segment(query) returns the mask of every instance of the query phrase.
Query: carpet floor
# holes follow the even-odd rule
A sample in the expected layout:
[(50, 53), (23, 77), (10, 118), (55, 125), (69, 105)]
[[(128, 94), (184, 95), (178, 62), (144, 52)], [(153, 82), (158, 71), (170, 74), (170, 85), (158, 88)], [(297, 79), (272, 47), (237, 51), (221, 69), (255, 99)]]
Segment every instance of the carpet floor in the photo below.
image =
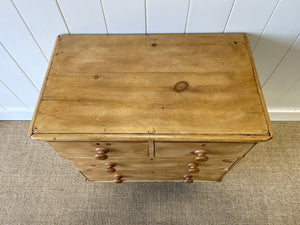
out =
[(126, 183), (119, 185), (112, 183), (86, 183), (84, 177), (80, 174), (44, 142), (29, 139), (27, 132), (29, 121), (15, 121), (11, 122), (0, 122), (0, 224), (53, 224), (58, 225), (62, 224), (145, 225), (180, 225), (215, 224), (219, 225), (248, 224), (275, 224), (293, 225), (300, 224), (300, 122), (273, 122), (275, 138), (269, 142), (260, 143), (226, 175), (222, 183)]

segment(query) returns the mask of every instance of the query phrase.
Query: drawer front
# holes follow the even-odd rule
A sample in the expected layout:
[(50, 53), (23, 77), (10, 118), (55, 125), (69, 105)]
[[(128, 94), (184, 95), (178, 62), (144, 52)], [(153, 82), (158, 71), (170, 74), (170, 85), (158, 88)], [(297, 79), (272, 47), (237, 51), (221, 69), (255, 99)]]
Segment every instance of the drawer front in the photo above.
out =
[[(208, 164), (199, 167), (199, 171), (196, 173), (190, 173), (188, 163), (191, 161), (178, 162), (178, 160), (166, 159), (153, 159), (155, 160), (143, 159), (130, 160), (118, 159), (112, 160), (105, 162), (96, 160), (92, 158), (68, 158), (71, 165), (79, 170), (91, 181), (113, 181), (115, 175), (120, 175), (123, 177), (123, 181), (172, 181), (184, 181), (184, 175), (192, 175), (194, 181), (217, 181), (228, 169), (232, 164), (227, 162), (226, 165), (214, 165), (218, 163), (213, 160)], [(105, 172), (106, 164), (108, 162), (114, 164), (114, 171), (110, 173)]]
[[(71, 165), (81, 172), (88, 180), (96, 182), (111, 182), (115, 181), (115, 176), (122, 176), (122, 181), (138, 182), (149, 181), (184, 181), (186, 175), (190, 176), (190, 179), (194, 181), (219, 181), (232, 166), (236, 162), (246, 154), (253, 145), (253, 143), (211, 143), (189, 142), (155, 142), (155, 158), (148, 157), (148, 142), (49, 142), (50, 145), (60, 154), (69, 161)], [(98, 148), (106, 149), (107, 158), (104, 160), (100, 160), (94, 157)], [(198, 150), (206, 153), (201, 157), (207, 160), (202, 161), (197, 161), (198, 155), (194, 153)], [(107, 163), (114, 164), (112, 168), (107, 166)], [(192, 169), (191, 164), (197, 166)]]
[(133, 158), (143, 158), (148, 157), (148, 142), (102, 142), (48, 142), (62, 157), (67, 158), (72, 158), (83, 157), (94, 158), (97, 153), (96, 148), (105, 149), (107, 157), (107, 160), (97, 160), (100, 161), (104, 161), (111, 160), (117, 158), (124, 158), (128, 159)]
[[(115, 158), (112, 160), (103, 161), (105, 160), (98, 160), (94, 158), (68, 158), (69, 163), (78, 170), (93, 169), (105, 169), (105, 164), (110, 163), (115, 163), (114, 169), (115, 168), (117, 172), (125, 170), (129, 171), (130, 170), (133, 172), (137, 171), (156, 170), (163, 171), (160, 173), (165, 173), (167, 177), (170, 171), (175, 171), (183, 174), (187, 174), (189, 169), (189, 163), (193, 162), (193, 159), (182, 161), (174, 159), (159, 159), (155, 158), (153, 161), (149, 159), (139, 159), (129, 160), (122, 158)], [(215, 159), (211, 159), (209, 163), (201, 163), (199, 167), (200, 171), (207, 171), (211, 170), (222, 171), (227, 171), (230, 166), (234, 163), (233, 158), (231, 162), (227, 161), (220, 161)]]
[[(155, 142), (155, 157), (153, 161), (157, 166), (161, 165), (167, 159), (177, 165), (181, 165), (185, 168), (181, 169), (183, 170), (185, 175), (191, 175), (194, 181), (217, 181), (221, 179), (230, 168), (243, 157), (250, 150), (254, 143), (211, 143), (189, 142)], [(193, 168), (193, 164), (195, 165)]]
[(197, 150), (204, 150), (208, 151), (207, 156), (214, 158), (215, 156), (234, 157), (234, 158), (243, 157), (247, 152), (253, 145), (253, 143), (214, 143), (192, 142), (155, 142), (155, 158), (171, 158), (184, 159), (189, 158), (194, 155), (193, 153)]
[[(115, 178), (115, 175), (122, 175), (122, 181), (127, 182), (168, 182), (182, 182), (186, 179), (184, 177), (185, 173), (180, 170), (175, 170), (171, 168), (158, 169), (156, 168), (140, 170), (134, 170), (127, 168), (123, 168), (120, 171), (113, 174), (108, 174), (102, 170), (96, 169), (88, 169), (80, 171), (89, 181), (100, 182), (114, 182)], [(200, 181), (216, 181), (223, 176), (224, 172), (220, 171), (211, 171), (204, 171), (197, 173), (199, 174), (192, 175), (192, 178), (195, 182)]]

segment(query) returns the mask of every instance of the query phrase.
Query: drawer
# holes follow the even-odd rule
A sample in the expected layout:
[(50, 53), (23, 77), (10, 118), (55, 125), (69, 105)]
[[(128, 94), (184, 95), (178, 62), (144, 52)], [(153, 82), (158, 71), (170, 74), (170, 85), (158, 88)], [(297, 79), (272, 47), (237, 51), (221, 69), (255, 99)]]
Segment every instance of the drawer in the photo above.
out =
[(199, 150), (207, 150), (206, 156), (210, 159), (221, 159), (227, 161), (231, 161), (234, 159), (243, 157), (254, 144), (255, 143), (214, 143), (192, 142), (155, 142), (155, 156), (157, 159), (164, 158), (169, 158), (181, 160), (191, 159), (191, 157), (195, 157), (194, 151)]
[[(106, 163), (111, 162), (115, 163), (116, 165), (115, 167), (117, 171), (127, 169), (125, 170), (130, 170), (134, 171), (136, 170), (143, 171), (149, 169), (149, 170), (156, 169), (160, 170), (177, 171), (180, 173), (188, 173), (189, 168), (188, 164), (194, 161), (192, 160), (180, 161), (176, 159), (162, 159), (154, 158), (154, 160), (146, 159), (136, 159), (132, 160), (121, 158), (114, 158), (114, 160), (98, 160), (94, 158), (68, 158), (69, 163), (75, 168), (79, 170), (92, 169), (104, 169)], [(231, 157), (230, 160), (221, 160), (217, 158), (213, 158), (206, 162), (199, 163), (198, 169), (201, 171), (206, 171), (210, 170), (219, 171), (227, 171), (231, 166), (237, 159)]]
[(105, 172), (105, 163), (109, 162), (98, 161), (92, 158), (68, 158), (69, 162), (90, 180), (97, 181), (106, 180), (109, 176), (111, 180), (116, 174), (124, 176), (124, 181), (148, 181), (163, 180), (167, 181), (174, 180), (179, 181), (183, 181), (185, 175), (192, 175), (194, 181), (202, 180), (207, 181), (216, 181), (231, 167), (232, 163), (224, 162), (219, 163), (214, 160), (199, 167), (199, 172), (193, 174), (189, 173), (189, 167), (187, 162), (177, 163), (169, 159), (149, 160), (135, 159), (137, 160), (126, 160), (122, 159), (111, 161), (115, 164), (114, 169), (116, 170), (112, 173)]
[[(61, 156), (65, 158), (88, 157), (94, 157), (97, 152), (96, 151), (97, 148), (103, 148), (107, 149), (106, 155), (108, 156), (107, 160), (116, 158), (125, 157), (129, 159), (132, 158), (143, 158), (148, 157), (148, 143), (146, 142), (100, 142), (102, 141), (96, 142), (88, 142), (90, 141), (82, 142), (71, 142), (65, 141), (67, 142), (48, 142)], [(107, 161), (105, 160), (97, 160), (100, 161)]]
[[(148, 182), (148, 181), (152, 182), (171, 181), (183, 182), (185, 180), (184, 175), (186, 174), (181, 171), (165, 168), (160, 169), (154, 168), (152, 169), (136, 170), (128, 169), (124, 169), (119, 172), (110, 174), (107, 173), (102, 170), (96, 169), (90, 169), (79, 171), (90, 181), (97, 181), (101, 182), (105, 181), (112, 182), (114, 181), (114, 175), (121, 175), (124, 182), (130, 181), (131, 182)], [(193, 174), (192, 177), (193, 181), (197, 182), (198, 181), (217, 181), (223, 176), (225, 172), (221, 171), (216, 171), (208, 170), (206, 171), (202, 171), (197, 174)]]
[[(236, 162), (246, 154), (253, 145), (253, 143), (214, 143), (192, 142), (154, 142), (155, 145), (154, 152), (155, 157), (149, 157), (148, 142), (91, 142), (49, 142), (50, 145), (60, 154), (68, 160), (70, 164), (78, 170), (90, 181), (103, 181), (114, 182), (114, 175), (121, 175), (123, 181), (184, 181), (184, 175), (191, 175), (193, 181), (219, 181), (232, 166)], [(107, 156), (107, 160), (100, 160), (95, 158), (96, 148), (105, 148)], [(206, 159), (205, 161), (197, 161), (195, 153), (196, 150), (204, 150)], [(105, 172), (106, 163), (114, 163), (114, 165), (112, 173)], [(190, 171), (189, 163), (197, 163), (196, 171)]]

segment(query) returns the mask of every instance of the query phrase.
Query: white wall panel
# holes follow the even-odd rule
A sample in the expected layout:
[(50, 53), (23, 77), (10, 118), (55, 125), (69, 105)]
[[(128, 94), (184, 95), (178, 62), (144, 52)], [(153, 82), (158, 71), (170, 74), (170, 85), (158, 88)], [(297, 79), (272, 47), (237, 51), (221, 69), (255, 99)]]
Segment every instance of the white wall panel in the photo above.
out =
[(265, 29), (260, 40), (255, 48), (253, 53), (261, 83), (264, 84), (267, 80), (276, 66), (280, 61), (287, 51), (299, 33), (300, 31), (300, 0), (281, 0), (279, 3), (277, 8)]
[(20, 111), (4, 110), (0, 110), (0, 120), (31, 120), (33, 115), (33, 112), (29, 111)]
[[(38, 91), (32, 84), (19, 68), (18, 68), (16, 64), (2, 46), (0, 43), (0, 79), (15, 95), (19, 97), (19, 98), (25, 105), (29, 107), (34, 108), (35, 105), (38, 97)], [(18, 84), (20, 85), (15, 85)]]
[[(264, 88), (270, 93), (270, 99), (275, 99), (276, 96), (279, 100), (273, 103), (271, 103), (277, 107), (297, 108), (296, 107), (300, 108), (300, 35), (293, 46), (293, 47), (279, 66), (270, 80)], [(284, 73), (287, 76), (283, 76)]]
[(41, 87), (43, 80), (47, 67), (47, 62), (40, 50), (38, 46), (35, 42), (30, 33), (21, 19), (11, 1), (7, 0), (1, 0), (0, 15), (0, 40), (6, 48), (25, 72), (38, 89)]
[(2, 106), (7, 110), (11, 110), (13, 111), (23, 109), (29, 110), (28, 109), (21, 101), (20, 102), (17, 98), (0, 80), (0, 102), (1, 106)]
[(107, 24), (108, 32), (112, 34), (123, 33), (145, 33), (145, 9), (144, 0), (102, 0), (103, 9)]
[(13, 0), (16, 6), (19, 11), (33, 34), (39, 45), (45, 54), (49, 61), (51, 56), (53, 48), (56, 38), (59, 34), (64, 34), (68, 33), (68, 31), (55, 1), (56, 0), (49, 0), (45, 1), (37, 0)]
[(286, 94), (281, 97), (279, 101), (276, 105), (277, 107), (292, 108), (300, 108), (300, 79), (298, 79), (296, 83), (288, 90)]
[(260, 35), (267, 23), (269, 19), (279, 0), (250, 0), (252, 1), (246, 0), (236, 0), (234, 5), (226, 27), (225, 32), (247, 32), (250, 44), (253, 49)]
[(233, 0), (191, 0), (188, 18), (187, 29), (187, 33), (218, 33), (223, 32), (229, 15), (233, 4)]
[[(276, 107), (279, 100), (293, 85), (300, 77), (300, 39), (299, 37), (291, 49), (274, 72), (270, 80), (266, 84), (263, 88), (264, 96), (265, 94), (266, 101), (270, 107)], [(298, 97), (300, 100), (300, 89), (298, 89)]]
[(146, 10), (147, 14), (147, 33), (184, 33), (185, 31), (186, 22), (189, 5), (189, 0), (176, 0), (178, 1), (170, 0), (147, 0)]
[(58, 0), (58, 2), (63, 14), (69, 29), (71, 33), (107, 33), (104, 17), (100, 0)]

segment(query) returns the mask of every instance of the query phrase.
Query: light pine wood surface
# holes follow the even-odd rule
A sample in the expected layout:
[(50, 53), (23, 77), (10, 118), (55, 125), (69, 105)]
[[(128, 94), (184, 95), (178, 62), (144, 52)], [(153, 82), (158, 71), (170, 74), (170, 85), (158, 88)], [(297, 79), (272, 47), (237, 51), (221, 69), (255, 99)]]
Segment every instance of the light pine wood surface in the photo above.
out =
[(221, 181), (226, 173), (258, 142), (271, 139), (273, 134), (247, 37), (243, 34), (187, 34), (183, 35), (63, 35), (58, 37), (31, 125), (28, 133), (32, 138), (46, 141), (90, 182), (110, 182), (121, 183), (126, 182), (181, 181), (187, 183), (202, 181)]
[[(90, 182), (113, 182), (116, 175), (122, 176), (122, 181), (140, 182), (151, 181), (183, 181), (185, 175), (192, 176), (192, 181), (221, 181), (223, 177), (232, 167), (237, 162), (246, 155), (247, 152), (253, 147), (254, 143), (211, 143), (189, 142), (151, 142), (149, 147), (148, 142), (48, 142), (62, 157), (66, 158), (71, 165), (82, 173)], [(97, 149), (106, 149), (107, 158), (100, 160), (96, 157)], [(195, 151), (206, 151), (205, 155), (206, 159), (197, 161)], [(115, 164), (114, 171), (110, 172), (105, 171), (107, 162)], [(193, 164), (195, 170), (191, 171)]]
[(40, 134), (90, 134), (131, 134), (174, 135), (243, 135), (250, 140), (252, 136), (260, 136), (262, 141), (271, 137), (271, 131), (260, 89), (257, 85), (257, 78), (253, 72), (254, 66), (246, 37), (242, 34), (189, 34), (184, 35), (65, 35), (58, 37), (57, 42), (46, 80), (32, 125), (30, 133), (33, 137)]

